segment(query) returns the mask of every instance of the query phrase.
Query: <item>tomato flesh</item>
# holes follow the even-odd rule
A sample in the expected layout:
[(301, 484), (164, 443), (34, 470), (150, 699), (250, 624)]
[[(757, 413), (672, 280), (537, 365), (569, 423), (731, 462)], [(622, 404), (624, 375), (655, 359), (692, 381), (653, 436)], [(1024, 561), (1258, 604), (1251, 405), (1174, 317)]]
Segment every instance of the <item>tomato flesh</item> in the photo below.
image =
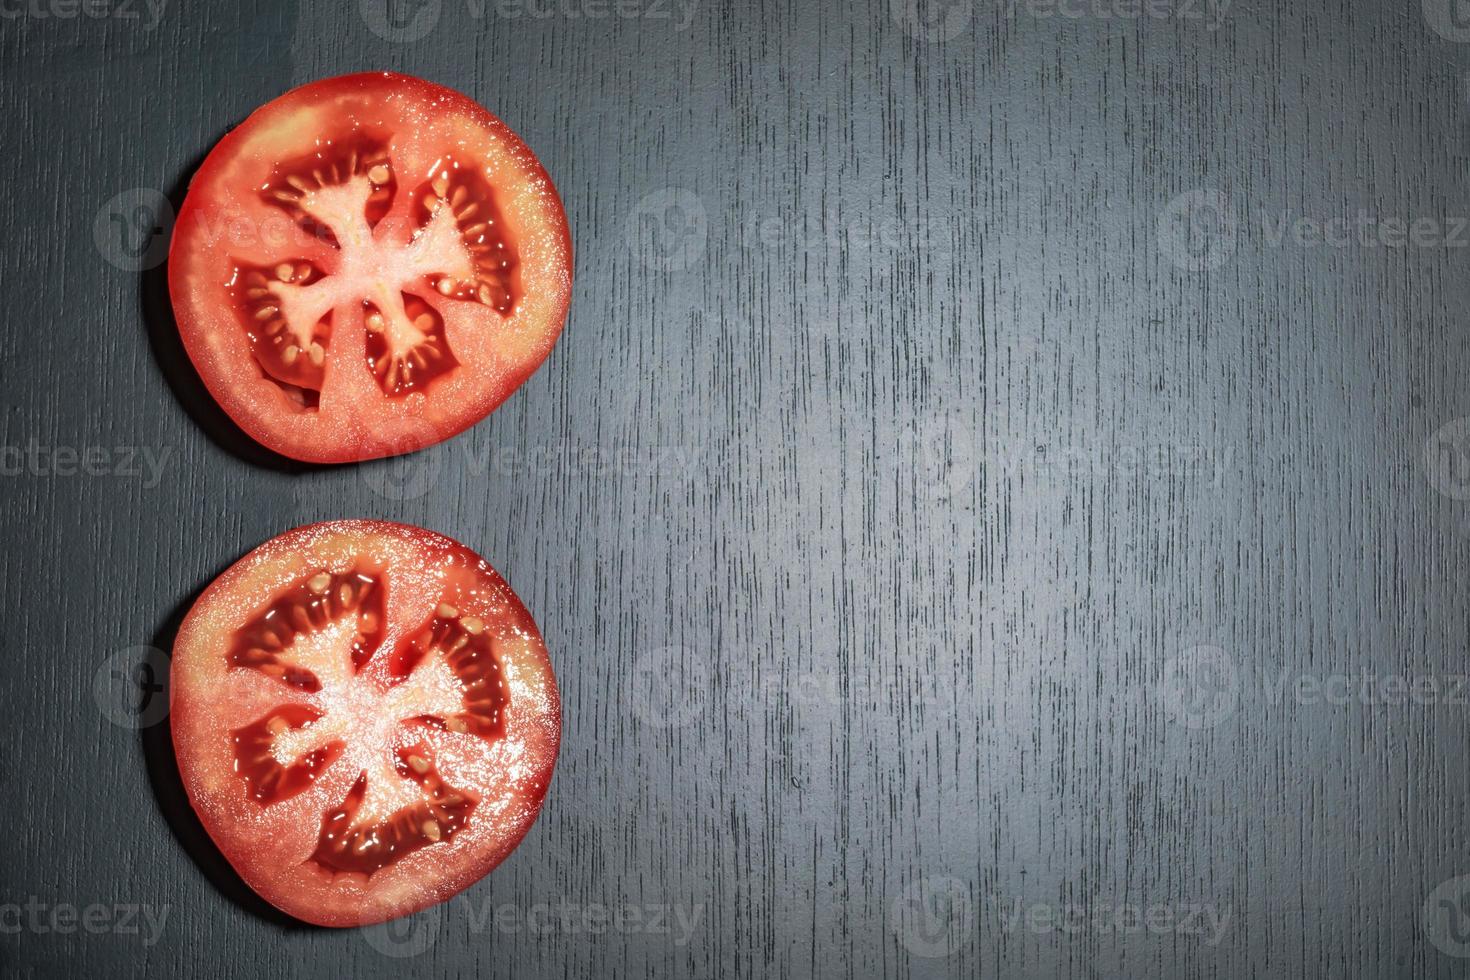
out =
[(487, 873), (519, 843), (537, 814), (550, 779), (559, 741), (560, 707), (554, 676), (536, 625), (509, 587), (488, 565), (462, 545), (423, 529), (376, 521), (340, 521), (299, 528), (266, 543), (230, 568), (203, 593), (181, 626), (173, 657), (171, 696), (173, 738), (185, 788), (205, 827), (244, 880), (272, 904), (305, 921), (334, 926), (367, 924), (410, 913), (451, 897)]
[(273, 450), (308, 462), (342, 462), (393, 454), (447, 439), (490, 413), (544, 361), (564, 323), (570, 298), (571, 250), (565, 215), (553, 185), (531, 151), (498, 119), (463, 95), (409, 76), (374, 72), (325, 80), (294, 90), (260, 108), (218, 144), (195, 175), (178, 218), (170, 251), (169, 288), (184, 344), (214, 398), (246, 432)]

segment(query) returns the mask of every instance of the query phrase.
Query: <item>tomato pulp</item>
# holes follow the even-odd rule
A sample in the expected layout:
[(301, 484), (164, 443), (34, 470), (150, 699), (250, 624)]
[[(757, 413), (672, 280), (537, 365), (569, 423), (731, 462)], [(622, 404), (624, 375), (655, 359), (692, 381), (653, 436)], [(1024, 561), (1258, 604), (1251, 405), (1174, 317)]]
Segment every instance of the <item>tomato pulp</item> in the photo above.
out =
[(263, 445), (297, 460), (332, 463), (388, 456), (432, 445), (473, 425), (501, 404), (547, 357), (566, 320), (571, 288), (571, 247), (566, 218), (554, 185), (534, 155), (504, 123), (466, 96), (420, 79), (387, 72), (350, 75), (307, 84), (265, 104), (219, 142), (194, 177), (178, 216), (169, 253), (169, 290), (184, 345), (211, 394), (238, 425)]
[(335, 521), (298, 528), (265, 543), (228, 569), (205, 590), (182, 623), (173, 653), (170, 704), (174, 746), (186, 791), (203, 824), (240, 876), (265, 899), (296, 918), (327, 926), (360, 925), (402, 916), (447, 899), (482, 878), (517, 846), (536, 817), (550, 781), (559, 744), (560, 704), (554, 675), (535, 622), (503, 579), (464, 545), (420, 528), (380, 521)]

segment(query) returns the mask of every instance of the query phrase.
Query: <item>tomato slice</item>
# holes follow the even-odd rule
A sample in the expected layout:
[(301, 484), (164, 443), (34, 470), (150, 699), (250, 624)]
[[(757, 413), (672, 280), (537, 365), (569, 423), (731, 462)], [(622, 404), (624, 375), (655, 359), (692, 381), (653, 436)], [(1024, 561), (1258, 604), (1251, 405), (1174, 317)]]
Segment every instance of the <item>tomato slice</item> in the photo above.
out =
[(544, 361), (564, 325), (571, 296), (571, 245), (565, 214), (553, 184), (532, 152), (505, 124), (469, 98), (427, 81), (387, 72), (350, 75), (306, 84), (266, 104), (220, 141), (194, 176), (176, 222), (169, 255), (169, 289), (184, 345), (213, 397), (246, 433), (276, 452), (307, 462), (345, 462), (411, 451), (452, 436), (488, 415)]
[(260, 545), (207, 587), (181, 625), (172, 660), (171, 719), (175, 750), (186, 791), (205, 828), (241, 877), (265, 899), (298, 919), (327, 926), (360, 925), (402, 916), (447, 899), (482, 878), (517, 846), (536, 817), (550, 780), (559, 744), (560, 702), (553, 672), (536, 625), (517, 597), (494, 570), (465, 546), (421, 528), (379, 521), (335, 521), (298, 528)]

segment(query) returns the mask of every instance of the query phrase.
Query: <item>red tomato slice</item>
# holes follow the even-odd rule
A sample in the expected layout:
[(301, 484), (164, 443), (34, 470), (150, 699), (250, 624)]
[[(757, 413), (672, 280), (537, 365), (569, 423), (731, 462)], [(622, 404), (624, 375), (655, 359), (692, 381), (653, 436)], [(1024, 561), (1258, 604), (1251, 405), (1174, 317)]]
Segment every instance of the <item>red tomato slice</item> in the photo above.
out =
[(267, 542), (232, 566), (206, 589), (182, 623), (172, 658), (171, 717), (175, 750), (186, 791), (205, 828), (241, 877), (265, 899), (298, 919), (327, 926), (361, 925), (405, 915), (447, 899), (482, 878), (517, 846), (536, 817), (550, 780), (559, 744), (560, 705), (555, 678), (538, 630), (526, 609), (496, 572), (463, 545), (424, 529), (380, 521), (335, 521), (298, 528)]
[(564, 325), (570, 300), (571, 244), (564, 212), (554, 186), (533, 153), (496, 117), (462, 94), (403, 74), (367, 73), (324, 80), (298, 88), (261, 107), (217, 144), (194, 177), (176, 222), (169, 258), (169, 290), (185, 347), (213, 397), (246, 432), (272, 450), (306, 462), (344, 462), (409, 452), (452, 436), (489, 414), (541, 365)]

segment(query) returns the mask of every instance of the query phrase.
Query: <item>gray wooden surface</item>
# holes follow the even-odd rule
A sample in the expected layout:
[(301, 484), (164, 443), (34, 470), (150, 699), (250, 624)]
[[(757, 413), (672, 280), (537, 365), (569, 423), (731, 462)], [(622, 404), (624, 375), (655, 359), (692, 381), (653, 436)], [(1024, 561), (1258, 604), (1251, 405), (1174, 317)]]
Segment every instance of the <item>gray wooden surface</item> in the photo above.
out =
[[(103, 6), (117, 16), (64, 18), (66, 0), (25, 0), (0, 18), (0, 252), (5, 749), (0, 765), (9, 840), (0, 856), (0, 977), (391, 977), (1463, 976), (1470, 971), (1470, 775), (1470, 598), (1470, 338), (1470, 31), (1445, 0), (1246, 2), (1082, 0), (961, 4), (548, 0), (454, 0), (391, 12), (368, 2)], [(343, 515), (393, 518), (444, 531), (489, 557), (525, 599), (545, 632), (566, 700), (562, 757), (542, 819), (513, 858), (463, 897), (396, 930), (321, 931), (280, 922), (231, 878), (184, 805), (148, 674), (196, 592), (237, 556), (290, 526)], [(502, 410), (461, 438), (408, 461), (316, 470), (272, 461), (222, 421), (185, 362), (168, 309), (159, 244), (191, 171), (217, 138), (259, 104), (306, 80), (375, 67), (416, 73), (474, 95), (524, 136), (559, 183), (578, 248), (572, 318), (549, 362)]]

